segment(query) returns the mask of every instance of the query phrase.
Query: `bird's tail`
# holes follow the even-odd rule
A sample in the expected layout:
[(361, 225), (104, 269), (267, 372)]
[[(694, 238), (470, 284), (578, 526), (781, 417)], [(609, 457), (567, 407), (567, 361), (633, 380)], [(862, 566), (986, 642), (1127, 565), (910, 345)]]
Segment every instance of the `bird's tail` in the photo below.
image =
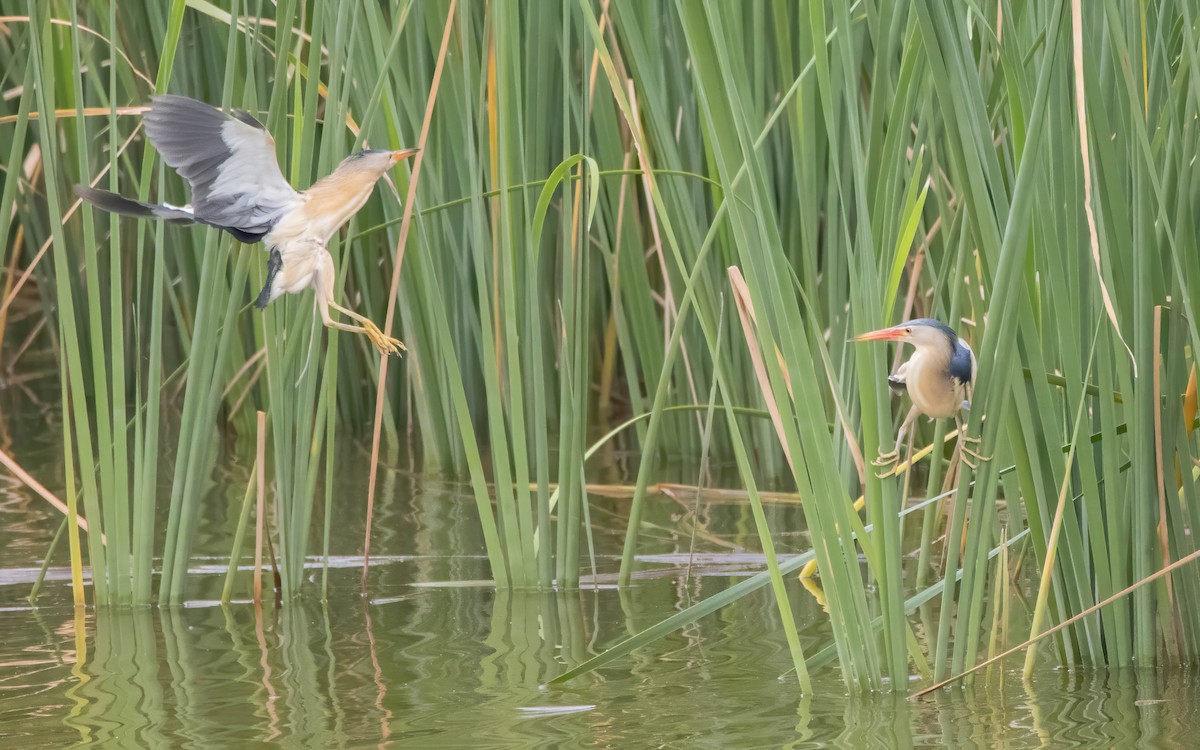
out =
[(195, 222), (195, 217), (190, 207), (178, 207), (165, 204), (147, 204), (107, 191), (76, 184), (73, 189), (79, 197), (106, 211), (134, 217), (159, 219), (175, 224), (190, 224)]

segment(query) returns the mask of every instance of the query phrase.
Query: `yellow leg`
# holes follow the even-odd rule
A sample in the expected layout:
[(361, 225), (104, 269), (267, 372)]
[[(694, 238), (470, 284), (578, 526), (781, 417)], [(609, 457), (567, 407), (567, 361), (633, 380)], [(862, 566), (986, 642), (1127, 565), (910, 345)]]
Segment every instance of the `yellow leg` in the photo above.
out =
[(898, 432), (895, 447), (890, 451), (881, 454), (871, 463), (875, 466), (886, 469), (876, 475), (882, 479), (896, 472), (894, 466), (899, 461), (899, 450), (906, 434), (917, 414), (917, 410), (915, 406), (910, 409)]
[[(334, 273), (332, 259), (328, 252), (324, 252), (318, 263), (314, 287), (319, 312), (325, 326), (349, 332), (364, 334), (383, 355), (395, 354), (406, 349), (404, 344), (398, 340), (383, 333), (372, 321), (334, 302)], [(334, 321), (329, 314), (329, 307), (363, 324), (358, 326)]]
[(399, 340), (387, 335), (370, 320), (329, 300), (329, 306), (353, 319), (360, 321), (363, 325), (361, 329), (356, 326), (345, 326), (341, 325), (335, 326), (347, 330), (361, 330), (384, 355), (393, 354), (406, 350), (405, 345)]

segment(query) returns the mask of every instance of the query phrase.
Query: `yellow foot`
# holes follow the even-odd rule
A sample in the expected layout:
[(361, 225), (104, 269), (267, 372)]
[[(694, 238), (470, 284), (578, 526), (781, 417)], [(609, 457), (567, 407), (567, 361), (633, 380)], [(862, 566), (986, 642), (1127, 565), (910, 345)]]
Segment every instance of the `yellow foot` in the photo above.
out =
[[(966, 444), (960, 444), (961, 456), (962, 461), (974, 471), (977, 467), (977, 462), (987, 461), (991, 461), (991, 456), (986, 456), (982, 455), (976, 451), (966, 447)], [(975, 443), (979, 440), (975, 438)]]
[(959, 436), (959, 444), (962, 461), (973, 470), (977, 468), (977, 462), (987, 461), (991, 460), (991, 456), (985, 456), (967, 446), (972, 445), (978, 445), (982, 440), (978, 437), (971, 437), (965, 434), (965, 431), (960, 431)]
[(898, 448), (881, 454), (872, 462), (873, 466), (885, 468), (885, 470), (876, 474), (877, 477), (884, 478), (895, 473), (895, 467), (899, 458), (899, 453)]
[(383, 355), (397, 354), (402, 351), (406, 350), (405, 345), (400, 341), (383, 333), (372, 321), (365, 321), (364, 326), (365, 332), (372, 343)]

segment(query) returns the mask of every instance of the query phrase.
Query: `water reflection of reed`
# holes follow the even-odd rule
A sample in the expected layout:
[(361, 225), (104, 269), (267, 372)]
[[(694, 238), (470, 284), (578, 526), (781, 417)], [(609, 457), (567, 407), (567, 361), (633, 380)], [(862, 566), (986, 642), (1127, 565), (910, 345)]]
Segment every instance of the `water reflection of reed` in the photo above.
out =
[[(1055, 700), (1042, 699), (1054, 707), (1054, 713), (1046, 722), (1060, 728), (1054, 738), (1064, 747), (1130, 747), (1151, 745), (1166, 748), (1195, 747), (1195, 734), (1182, 729), (1187, 724), (1178, 720), (1179, 711), (1186, 706), (1195, 712), (1195, 701), (1186, 690), (1179, 690), (1181, 681), (1190, 682), (1189, 676), (1182, 674), (1166, 675), (1156, 670), (1103, 670), (1094, 672), (1068, 672), (1060, 675), (1056, 684), (1044, 691), (1037, 687), (1038, 697), (1053, 691)], [(1176, 719), (1164, 721), (1165, 711), (1175, 715)]]
[[(92, 649), (81, 654), (75, 669), (76, 682), (66, 694), (74, 703), (65, 720), (84, 741), (117, 746), (168, 747), (242, 746), (255, 742), (276, 742), (286, 747), (335, 747), (347, 740), (347, 726), (371, 726), (358, 722), (366, 716), (348, 716), (347, 702), (374, 715), (376, 700), (361, 700), (382, 689), (378, 680), (356, 680), (338, 665), (339, 650), (347, 665), (360, 644), (343, 639), (340, 648), (331, 626), (330, 610), (295, 605), (276, 612), (248, 607), (115, 611), (103, 609), (96, 612)], [(362, 633), (362, 621), (353, 624)]]
[(91, 648), (80, 645), (72, 672), (77, 681), (69, 692), (74, 704), (64, 723), (78, 730), (81, 741), (89, 741), (100, 745), (125, 743), (148, 747), (164, 746), (171, 712), (167, 710), (168, 701), (159, 672), (164, 666), (171, 668), (172, 653), (161, 653), (154, 613), (149, 610), (119, 611), (102, 610), (91, 621), (93, 632), (88, 634), (85, 621), (76, 620), (77, 633), (82, 637), (86, 632), (91, 638)]
[[(833, 670), (819, 672), (814, 696), (798, 696), (770, 597), (764, 593), (648, 646), (634, 656), (561, 687), (541, 687), (566, 664), (578, 663), (680, 604), (677, 582), (653, 578), (630, 590), (497, 593), (485, 587), (426, 588), (373, 603), (351, 596), (275, 609), (201, 607), (170, 610), (23, 613), (19, 639), (5, 643), (15, 655), (0, 663), (1, 733), (27, 750), (81, 742), (118, 747), (242, 747), (260, 743), (292, 748), (382, 746), (565, 747), (588, 743), (624, 747), (655, 745), (696, 747), (787, 746), (990, 747), (1190, 747), (1197, 730), (1196, 675), (1183, 672), (1046, 672), (1026, 686), (1014, 668), (911, 704), (894, 695), (847, 696)], [(339, 569), (336, 589), (357, 581), (357, 569)], [(700, 596), (724, 584), (711, 576), (702, 578)]]

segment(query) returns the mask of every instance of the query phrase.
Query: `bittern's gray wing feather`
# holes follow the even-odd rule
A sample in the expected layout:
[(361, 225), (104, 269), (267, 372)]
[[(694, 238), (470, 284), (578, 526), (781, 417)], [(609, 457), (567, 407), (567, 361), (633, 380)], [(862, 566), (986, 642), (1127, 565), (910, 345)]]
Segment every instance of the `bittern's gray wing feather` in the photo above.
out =
[(276, 159), (273, 139), (263, 126), (248, 113), (237, 111), (231, 116), (203, 102), (177, 95), (155, 95), (144, 119), (147, 135), (166, 163), (187, 180), (192, 190), (192, 211), (197, 221), (229, 229), (243, 241), (257, 241), (267, 234), (278, 219), (300, 202), (299, 195), (283, 177)]

